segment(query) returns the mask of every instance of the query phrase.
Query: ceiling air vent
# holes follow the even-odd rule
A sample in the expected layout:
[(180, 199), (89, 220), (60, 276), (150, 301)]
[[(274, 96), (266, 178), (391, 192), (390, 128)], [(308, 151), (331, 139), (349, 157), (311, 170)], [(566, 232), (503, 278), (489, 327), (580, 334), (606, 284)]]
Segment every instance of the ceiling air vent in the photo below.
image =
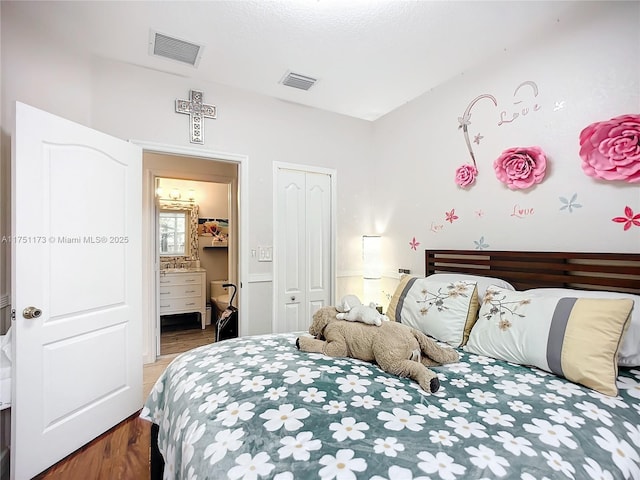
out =
[(280, 82), (282, 84), (290, 87), (297, 88), (303, 90), (309, 90), (317, 81), (317, 79), (307, 76), (291, 72), (287, 72)]
[(152, 30), (150, 31), (149, 52), (152, 55), (164, 57), (191, 65), (197, 67), (203, 52), (204, 47), (196, 44), (160, 33)]

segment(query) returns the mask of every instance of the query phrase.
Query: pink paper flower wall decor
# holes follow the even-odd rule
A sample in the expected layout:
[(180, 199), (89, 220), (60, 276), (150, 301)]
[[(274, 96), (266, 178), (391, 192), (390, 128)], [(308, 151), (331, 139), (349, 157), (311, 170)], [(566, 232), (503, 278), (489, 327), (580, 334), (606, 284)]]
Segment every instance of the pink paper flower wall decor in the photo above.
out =
[(620, 180), (630, 182), (640, 182), (640, 114), (628, 114), (616, 117), (607, 121), (595, 122), (583, 129), (580, 135), (580, 156), (582, 160), (582, 168), (586, 175), (605, 180)]
[(616, 217), (612, 219), (613, 222), (620, 223), (624, 224), (623, 230), (625, 231), (629, 230), (632, 226), (636, 226), (640, 227), (640, 213), (634, 215), (634, 211), (628, 206), (626, 206), (624, 211), (625, 217)]
[(471, 185), (475, 182), (478, 172), (477, 168), (473, 165), (469, 164), (464, 164), (456, 169), (455, 176), (455, 181), (458, 186), (465, 188)]
[(529, 147), (515, 147), (505, 150), (494, 162), (494, 168), (497, 178), (502, 182), (506, 184), (509, 189), (513, 190), (529, 188), (542, 181), (545, 175), (547, 159), (545, 154), (541, 148), (537, 146)]

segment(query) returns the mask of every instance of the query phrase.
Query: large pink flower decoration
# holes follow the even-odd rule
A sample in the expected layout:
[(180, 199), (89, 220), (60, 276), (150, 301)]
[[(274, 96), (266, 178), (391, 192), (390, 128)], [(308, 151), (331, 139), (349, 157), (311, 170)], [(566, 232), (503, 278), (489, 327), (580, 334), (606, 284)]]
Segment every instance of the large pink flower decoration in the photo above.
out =
[(582, 169), (587, 175), (606, 180), (625, 180), (629, 182), (640, 182), (640, 115), (634, 114), (620, 115), (607, 121), (593, 123), (582, 130), (580, 134), (580, 156), (582, 160)]
[(455, 178), (456, 184), (463, 188), (473, 184), (475, 181), (478, 172), (477, 168), (473, 165), (469, 164), (464, 164), (456, 169)]
[(528, 188), (542, 181), (545, 175), (547, 161), (546, 156), (540, 147), (534, 146), (530, 147), (515, 147), (505, 150), (494, 162), (494, 169), (499, 180), (504, 183), (512, 190)]

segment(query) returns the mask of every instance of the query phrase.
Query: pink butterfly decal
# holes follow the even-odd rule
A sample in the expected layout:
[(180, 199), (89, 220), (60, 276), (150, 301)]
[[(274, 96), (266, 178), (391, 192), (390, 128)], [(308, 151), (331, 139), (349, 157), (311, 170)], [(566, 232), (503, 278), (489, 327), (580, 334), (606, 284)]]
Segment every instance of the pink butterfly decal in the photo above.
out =
[(635, 226), (640, 226), (640, 213), (634, 215), (633, 211), (629, 206), (625, 206), (625, 217), (616, 217), (612, 219), (613, 222), (620, 223), (624, 223), (624, 232), (630, 229), (632, 225)]
[(446, 212), (445, 215), (445, 220), (451, 222), (449, 223), (453, 223), (453, 221), (458, 219), (460, 218), (456, 215), (455, 214), (455, 209), (453, 209), (449, 212)]
[(417, 250), (417, 248), (420, 244), (421, 243), (417, 241), (415, 237), (414, 236), (412, 240), (409, 244), (412, 250)]

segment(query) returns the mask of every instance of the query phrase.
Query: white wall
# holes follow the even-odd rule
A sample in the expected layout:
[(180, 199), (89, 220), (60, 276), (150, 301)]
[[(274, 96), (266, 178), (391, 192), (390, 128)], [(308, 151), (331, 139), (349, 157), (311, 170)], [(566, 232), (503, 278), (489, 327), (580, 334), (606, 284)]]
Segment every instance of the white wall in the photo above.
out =
[[(588, 124), (623, 114), (640, 113), (640, 2), (602, 3), (584, 2), (581, 18), (560, 18), (552, 30), (540, 33), (535, 41), (462, 74), (375, 122), (375, 139), (378, 152), (377, 191), (383, 192), (375, 198), (375, 222), (384, 238), (383, 250), (388, 275), (402, 267), (424, 275), (424, 248), (475, 249), (480, 239), (492, 250), (587, 251), (640, 252), (640, 227), (633, 227), (626, 231), (611, 218), (624, 216), (625, 205), (640, 213), (640, 184), (596, 180), (583, 174), (579, 154), (579, 133)], [(543, 182), (528, 190), (511, 191), (498, 181), (493, 171), (493, 161), (507, 147), (540, 145), (548, 156), (548, 170)], [(479, 174), (475, 185), (465, 190), (454, 184), (454, 172), (458, 166), (471, 161), (458, 120), (472, 100), (481, 94), (492, 94), (498, 102), (497, 108), (487, 99), (480, 100), (473, 108), (469, 133), (477, 159)], [(569, 200), (575, 193), (581, 208), (564, 209), (560, 196)], [(536, 82), (539, 96), (534, 97), (532, 86), (524, 86), (516, 98), (513, 91), (524, 81)], [(512, 122), (498, 126), (503, 109), (507, 120), (515, 110), (521, 115)], [(521, 107), (538, 103), (542, 109), (522, 115)], [(450, 223), (444, 215), (453, 209), (459, 218)], [(514, 209), (534, 212), (520, 217), (513, 216)], [(472, 142), (477, 132), (484, 136), (479, 145)], [(415, 251), (409, 245), (414, 237), (420, 244)], [(514, 101), (525, 100), (516, 106)]]
[[(197, 82), (190, 79), (97, 58), (88, 58), (75, 54), (72, 46), (58, 44), (43, 31), (34, 31), (16, 12), (17, 6), (2, 2), (2, 87), (2, 130), (8, 133), (13, 122), (13, 103), (18, 100), (123, 139), (191, 147), (189, 142), (188, 117), (174, 112), (175, 98), (187, 98), (190, 88), (203, 90), (205, 102), (217, 105), (218, 119), (205, 121), (205, 144), (202, 149), (240, 154), (249, 156), (249, 249), (272, 244), (272, 162), (277, 161), (337, 169), (338, 235), (338, 272), (360, 271), (359, 237), (369, 229), (371, 191), (353, 185), (370, 184), (373, 173), (359, 166), (372, 162), (372, 126), (369, 122), (276, 100), (218, 84)], [(250, 334), (268, 331), (271, 325), (271, 265), (250, 257), (248, 290), (253, 310)], [(2, 164), (9, 161), (3, 153)]]

